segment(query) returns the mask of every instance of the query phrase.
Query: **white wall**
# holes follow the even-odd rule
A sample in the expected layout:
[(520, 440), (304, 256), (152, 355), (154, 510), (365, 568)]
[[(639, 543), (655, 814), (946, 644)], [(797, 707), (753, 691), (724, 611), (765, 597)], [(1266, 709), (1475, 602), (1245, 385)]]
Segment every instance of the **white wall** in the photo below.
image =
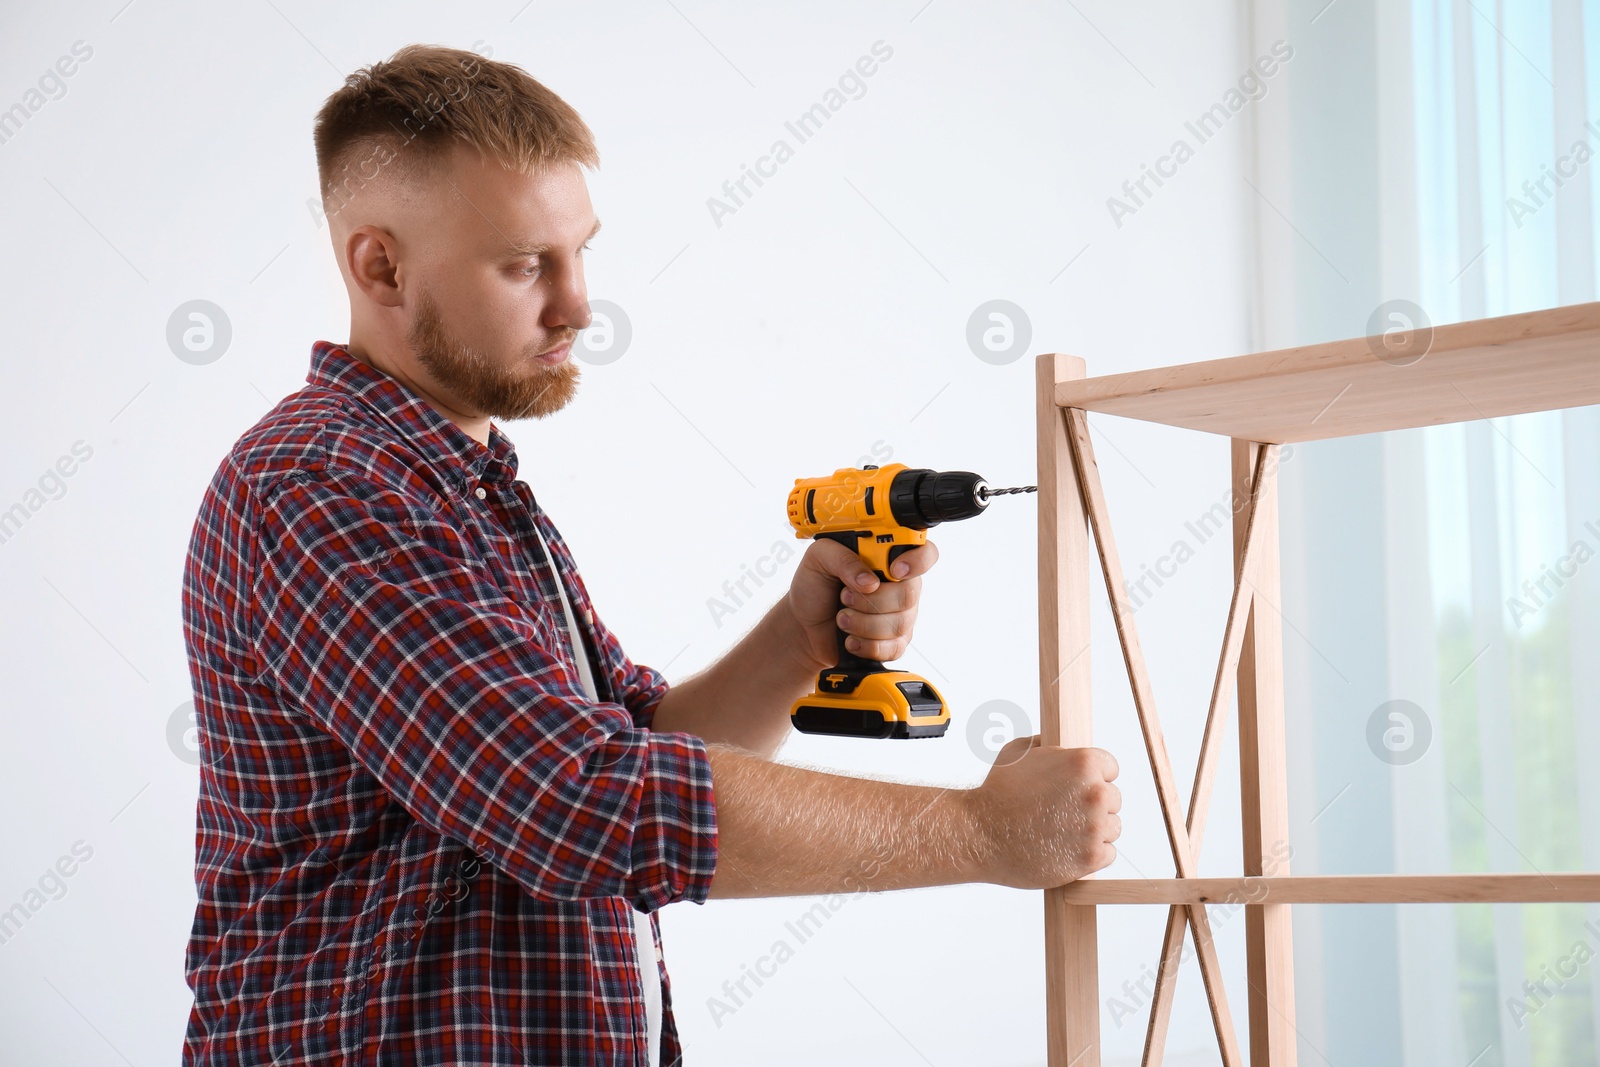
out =
[[(192, 913), (195, 770), (169, 742), (169, 722), (190, 696), (178, 605), (185, 545), (203, 487), (232, 441), (304, 378), (312, 340), (346, 338), (348, 312), (325, 236), (305, 204), (316, 192), (310, 119), (344, 73), (415, 40), (482, 48), (523, 66), (578, 107), (598, 135), (603, 164), (590, 189), (606, 228), (589, 259), (591, 296), (626, 308), (634, 339), (620, 360), (585, 368), (582, 395), (551, 421), (511, 425), (524, 473), (571, 543), (602, 612), (635, 657), (678, 679), (717, 657), (783, 590), (794, 560), (719, 628), (706, 601), (791, 535), (782, 506), (791, 481), (892, 450), (892, 462), (978, 471), (998, 486), (1033, 482), (1032, 356), (1057, 350), (1086, 356), (1091, 375), (1250, 351), (1247, 107), (1118, 227), (1105, 202), (1189, 133), (1183, 124), (1223, 98), (1250, 62), (1233, 4), (1004, 3), (606, 4), (311, 5), (108, 1), (8, 11), (0, 38), (0, 109), (13, 105), (78, 40), (94, 51), (0, 150), (6, 420), (0, 423), (0, 511), (19, 501), (80, 440), (93, 455), (0, 546), (4, 675), (0, 910), (24, 900), (46, 869), (81, 840), (93, 856), (0, 949), (0, 1062), (173, 1062), (190, 1003), (181, 968)], [(733, 1016), (714, 1021), (706, 1000), (766, 952), (812, 900), (718, 902), (664, 912), (666, 950), (691, 1063), (1043, 1063), (1040, 896), (971, 885), (850, 900)], [(987, 764), (964, 740), (970, 711), (987, 700), (1013, 700), (1037, 723), (1034, 497), (1000, 499), (981, 520), (933, 531), (941, 551), (906, 664), (942, 685), (958, 720), (944, 740), (899, 744), (795, 737), (785, 758), (945, 784), (974, 784)], [(1200, 544), (1184, 527), (1226, 494), (1226, 442), (1097, 418), (1099, 449), (1128, 571), (1155, 564), (1182, 539), (1198, 551), (1138, 614), (1185, 796), (1230, 585), (1226, 537)], [(1096, 606), (1097, 737), (1122, 760), (1126, 832), (1114, 876), (1170, 875), (1171, 865), (1107, 614)], [(705, 204), (881, 40), (894, 53), (813, 139), (719, 227)], [(1102, 912), (1103, 994), (1109, 999), (1157, 958), (1162, 914), (1125, 909)], [(202, 367), (177, 360), (164, 338), (169, 315), (192, 298), (220, 304), (234, 332), (223, 358)], [(1033, 338), (1014, 363), (980, 361), (965, 340), (973, 309), (997, 297), (1025, 308)], [(1202, 872), (1237, 871), (1236, 757), (1227, 752)], [(1194, 968), (1180, 985), (1169, 1063), (1213, 1043)], [(1241, 920), (1219, 924), (1237, 1024), (1244, 1026)], [(1145, 1020), (1106, 1011), (1102, 1027), (1109, 1057), (1136, 1057)]]

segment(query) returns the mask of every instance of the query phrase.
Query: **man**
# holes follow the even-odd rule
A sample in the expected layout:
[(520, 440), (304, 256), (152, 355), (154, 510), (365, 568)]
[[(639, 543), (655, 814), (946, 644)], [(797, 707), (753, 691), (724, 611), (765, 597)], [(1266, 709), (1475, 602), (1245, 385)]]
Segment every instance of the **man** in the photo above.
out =
[(833, 660), (836, 617), (859, 653), (890, 661), (906, 650), (933, 544), (905, 554), (906, 580), (880, 584), (855, 554), (827, 539), (810, 544), (784, 597), (717, 663), (677, 685), (630, 659), (596, 612), (567, 545), (518, 472), (516, 452), (493, 419), (545, 418), (573, 399), (579, 376), (569, 346), (589, 321), (582, 259), (599, 227), (580, 166), (599, 166), (591, 133), (574, 110), (519, 68), (453, 49), (413, 46), (350, 77), (318, 113), (315, 135), (324, 209), (352, 310), (348, 344), (315, 343), (307, 383), (247, 430), (219, 466), (194, 523), (183, 589), (184, 623), (202, 742), (196, 869), (199, 900), (185, 967), (195, 998), (184, 1047), (185, 1064), (677, 1064), (680, 1050), (654, 912), (672, 901), (893, 889), (981, 881), (1026, 888), (1057, 886), (1110, 863), (1119, 831), (1116, 764), (1107, 752), (1012, 741), (978, 789), (946, 789), (833, 775), (773, 762), (789, 730), (788, 707)]

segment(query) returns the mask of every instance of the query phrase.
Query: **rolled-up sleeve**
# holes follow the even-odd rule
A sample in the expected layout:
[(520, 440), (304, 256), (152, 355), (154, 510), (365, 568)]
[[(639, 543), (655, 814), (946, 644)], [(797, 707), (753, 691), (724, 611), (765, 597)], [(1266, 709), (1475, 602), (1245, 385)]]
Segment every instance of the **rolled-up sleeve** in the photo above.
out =
[[(340, 743), (418, 821), (473, 848), (537, 898), (556, 900), (618, 895), (646, 912), (680, 899), (704, 902), (715, 869), (717, 825), (710, 768), (703, 740), (691, 734), (645, 730), (629, 706), (583, 699), (563, 663), (544, 648), (534, 616), (499, 589), (458, 528), (439, 513), (353, 472), (322, 464), (283, 472), (258, 489), (252, 633), (265, 676), (288, 700)], [(624, 691), (653, 712), (655, 682), (635, 667)]]

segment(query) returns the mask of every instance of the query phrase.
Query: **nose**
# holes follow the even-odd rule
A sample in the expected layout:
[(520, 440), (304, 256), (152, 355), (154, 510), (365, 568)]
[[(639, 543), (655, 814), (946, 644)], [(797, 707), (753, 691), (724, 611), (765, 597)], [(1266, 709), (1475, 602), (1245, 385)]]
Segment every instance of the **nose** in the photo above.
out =
[(542, 323), (549, 329), (556, 330), (564, 328), (579, 332), (590, 325), (592, 319), (581, 264), (561, 273), (560, 281), (549, 290)]

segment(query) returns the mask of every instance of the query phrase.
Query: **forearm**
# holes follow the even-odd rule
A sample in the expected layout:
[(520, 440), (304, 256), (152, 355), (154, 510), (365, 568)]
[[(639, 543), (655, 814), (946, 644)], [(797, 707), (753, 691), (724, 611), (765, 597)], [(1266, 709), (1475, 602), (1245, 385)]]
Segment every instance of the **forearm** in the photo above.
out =
[(914, 888), (985, 880), (989, 866), (970, 789), (936, 787), (842, 776), (765, 760), (746, 752), (714, 744), (708, 746), (718, 817), (717, 860), (709, 897), (764, 897)]
[(745, 636), (717, 661), (684, 681), (673, 684), (657, 706), (651, 728), (661, 731), (681, 731), (695, 734), (709, 743), (728, 743), (770, 759), (791, 732), (789, 710), (793, 702), (812, 690), (818, 667), (801, 661), (802, 639), (784, 600), (779, 600)]

